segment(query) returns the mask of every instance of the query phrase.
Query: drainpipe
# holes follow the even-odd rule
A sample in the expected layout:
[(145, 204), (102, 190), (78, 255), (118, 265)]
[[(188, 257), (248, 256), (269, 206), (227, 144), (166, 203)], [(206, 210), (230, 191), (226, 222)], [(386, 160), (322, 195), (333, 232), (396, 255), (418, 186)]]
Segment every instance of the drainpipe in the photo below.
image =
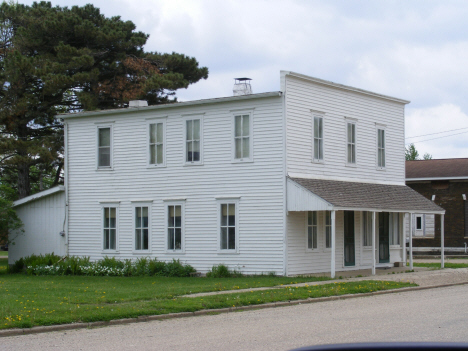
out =
[(68, 123), (65, 122), (64, 125), (64, 175), (65, 197), (65, 216), (64, 221), (63, 230), (65, 234), (66, 256), (69, 256), (69, 222), (68, 220), (69, 216), (68, 205), (69, 201), (68, 182), (68, 177), (69, 179), (68, 172)]

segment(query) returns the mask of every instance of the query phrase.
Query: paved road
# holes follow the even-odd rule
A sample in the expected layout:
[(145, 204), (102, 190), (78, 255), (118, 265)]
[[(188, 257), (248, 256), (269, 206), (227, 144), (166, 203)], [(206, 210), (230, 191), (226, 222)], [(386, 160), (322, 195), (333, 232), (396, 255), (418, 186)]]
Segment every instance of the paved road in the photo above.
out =
[(468, 342), (468, 307), (465, 302), (468, 295), (468, 285), (367, 297), (253, 311), (205, 316), (100, 328), (0, 338), (0, 350), (127, 350), (135, 348), (140, 351), (147, 350), (287, 350), (305, 345), (350, 342), (383, 341), (461, 341)]

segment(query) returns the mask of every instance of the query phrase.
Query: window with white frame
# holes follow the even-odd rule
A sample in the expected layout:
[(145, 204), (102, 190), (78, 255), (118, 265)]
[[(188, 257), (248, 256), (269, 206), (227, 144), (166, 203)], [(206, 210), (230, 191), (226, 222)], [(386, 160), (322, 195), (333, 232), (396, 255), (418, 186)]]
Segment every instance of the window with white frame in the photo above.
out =
[(389, 244), (392, 245), (400, 245), (400, 217), (399, 213), (389, 213)]
[(363, 246), (372, 246), (372, 212), (364, 212), (366, 211), (362, 212), (362, 224), (363, 242)]
[(198, 119), (187, 119), (185, 123), (186, 137), (186, 143), (185, 147), (186, 149), (185, 162), (190, 163), (199, 163), (201, 160), (201, 119), (197, 118)]
[(135, 209), (135, 250), (139, 251), (140, 250), (149, 250), (149, 208), (145, 206), (136, 206)]
[(318, 239), (317, 241), (318, 231), (318, 227), (317, 212), (315, 211), (309, 211), (307, 214), (307, 244), (308, 249), (317, 249), (318, 245)]
[(251, 134), (251, 118), (250, 114), (243, 114), (239, 115), (234, 115), (234, 122), (234, 158), (241, 161), (247, 159), (251, 159), (251, 141), (252, 143)]
[(356, 124), (353, 122), (347, 122), (347, 163), (350, 164), (355, 164), (356, 162)]
[(378, 129), (377, 132), (377, 138), (378, 146), (377, 144), (378, 162), (378, 167), (381, 168), (385, 168), (385, 162), (386, 164), (385, 155), (385, 130), (383, 129)]
[(149, 164), (157, 166), (158, 165), (164, 165), (164, 145), (165, 147), (164, 140), (164, 134), (165, 123), (161, 121), (162, 122), (150, 123), (149, 126)]
[(237, 247), (236, 238), (237, 227), (236, 214), (236, 203), (221, 203), (220, 206), (220, 250), (230, 250), (234, 251)]
[(181, 205), (169, 204), (167, 207), (167, 226), (168, 250), (181, 251), (183, 248), (183, 206)]
[(331, 248), (331, 232), (332, 228), (331, 217), (331, 211), (325, 211), (325, 248)]
[(111, 133), (111, 127), (98, 127), (98, 168), (109, 168), (112, 166), (111, 151), (112, 140)]
[(314, 116), (314, 161), (322, 161), (323, 159), (323, 118), (318, 116)]
[(117, 234), (117, 207), (103, 207), (103, 250), (116, 250)]

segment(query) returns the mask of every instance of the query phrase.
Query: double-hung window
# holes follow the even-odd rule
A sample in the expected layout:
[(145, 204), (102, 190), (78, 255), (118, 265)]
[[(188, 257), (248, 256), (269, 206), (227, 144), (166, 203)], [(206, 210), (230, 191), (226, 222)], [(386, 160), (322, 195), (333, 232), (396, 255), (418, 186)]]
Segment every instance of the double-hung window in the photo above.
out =
[(347, 163), (350, 164), (356, 164), (356, 124), (353, 122), (347, 122)]
[(135, 250), (140, 251), (149, 250), (149, 207), (145, 206), (136, 206), (135, 209)]
[(331, 248), (331, 232), (332, 228), (331, 219), (331, 211), (325, 211), (325, 239), (326, 243), (325, 247), (327, 248)]
[(98, 129), (98, 154), (97, 156), (98, 160), (97, 164), (98, 168), (112, 168), (112, 127), (108, 126), (99, 126)]
[(378, 164), (377, 164), (379, 168), (385, 168), (385, 161), (386, 163), (385, 156), (385, 130), (383, 129), (378, 129), (377, 132), (377, 154)]
[(314, 116), (314, 161), (318, 162), (323, 161), (323, 117)]
[(307, 244), (308, 249), (317, 249), (318, 245), (318, 239), (317, 241), (318, 231), (318, 225), (317, 212), (315, 211), (309, 211), (307, 214)]
[(362, 222), (363, 242), (363, 246), (372, 246), (372, 212), (368, 212), (364, 211), (366, 212), (362, 212)]
[(233, 202), (220, 203), (220, 251), (233, 251), (237, 250), (237, 213), (236, 209), (237, 203)]
[(237, 161), (247, 161), (252, 159), (252, 117), (250, 113), (243, 113), (234, 115), (234, 159)]
[(117, 246), (117, 207), (103, 207), (102, 212), (103, 210), (103, 250), (116, 250)]
[(201, 118), (187, 118), (185, 121), (185, 162), (188, 164), (200, 164), (202, 161), (202, 127), (203, 123)]
[(398, 213), (389, 213), (389, 245), (400, 245), (400, 214)]
[(157, 122), (151, 122), (149, 125), (149, 164), (156, 166), (163, 166), (165, 163), (165, 122), (161, 120)]
[(174, 251), (183, 251), (184, 247), (183, 229), (183, 216), (184, 208), (183, 204), (167, 204), (167, 249)]

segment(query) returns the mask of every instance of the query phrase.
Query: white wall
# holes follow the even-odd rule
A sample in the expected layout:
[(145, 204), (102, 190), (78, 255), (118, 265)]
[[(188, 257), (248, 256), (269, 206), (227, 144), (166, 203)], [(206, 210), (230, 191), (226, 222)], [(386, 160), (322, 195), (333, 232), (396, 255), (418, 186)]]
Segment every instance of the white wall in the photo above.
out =
[[(335, 180), (405, 184), (404, 135), (404, 104), (352, 91), (324, 85), (311, 81), (287, 75), (285, 80), (286, 94), (287, 140), (287, 167), (289, 175), (295, 177), (335, 179)], [(314, 114), (322, 116), (324, 125), (324, 158), (323, 163), (313, 163), (313, 120)], [(346, 118), (353, 118), (356, 122), (356, 167), (346, 165)], [(386, 136), (386, 170), (377, 170), (377, 123), (384, 125)]]
[(60, 232), (63, 231), (63, 227), (65, 215), (65, 192), (61, 191), (26, 203), (15, 208), (17, 214), (23, 223), (23, 228), (24, 232), (20, 232), (12, 234), (9, 239), (15, 243), (9, 245), (8, 261), (11, 265), (20, 258), (34, 254), (38, 255), (43, 254), (54, 253), (61, 256), (66, 254), (66, 240), (64, 236), (60, 236)]
[[(133, 110), (126, 114), (66, 119), (68, 124), (69, 188), (69, 249), (71, 255), (88, 256), (95, 260), (111, 254), (121, 259), (130, 258), (135, 259), (141, 255), (133, 251), (134, 234), (132, 200), (152, 200), (151, 223), (151, 252), (143, 255), (166, 261), (175, 258), (192, 265), (199, 271), (205, 272), (215, 264), (223, 263), (246, 273), (275, 272), (283, 275), (284, 262), (283, 257), (283, 220), (285, 213), (283, 198), (285, 183), (284, 174), (282, 97), (257, 99), (154, 110)], [(239, 252), (234, 254), (218, 253), (218, 203), (215, 196), (239, 196)], [(232, 163), (233, 115), (239, 109), (253, 112), (253, 163)], [(166, 209), (163, 199), (185, 198), (185, 253), (166, 252), (165, 213)], [(184, 147), (183, 119), (186, 114), (203, 114), (203, 166), (185, 166), (183, 148)], [(147, 166), (147, 118), (166, 117), (166, 168), (152, 168)], [(102, 222), (101, 201), (119, 201), (119, 217), (118, 252), (110, 254), (102, 250)], [(110, 122), (113, 127), (113, 171), (96, 170), (96, 136), (98, 123)]]

